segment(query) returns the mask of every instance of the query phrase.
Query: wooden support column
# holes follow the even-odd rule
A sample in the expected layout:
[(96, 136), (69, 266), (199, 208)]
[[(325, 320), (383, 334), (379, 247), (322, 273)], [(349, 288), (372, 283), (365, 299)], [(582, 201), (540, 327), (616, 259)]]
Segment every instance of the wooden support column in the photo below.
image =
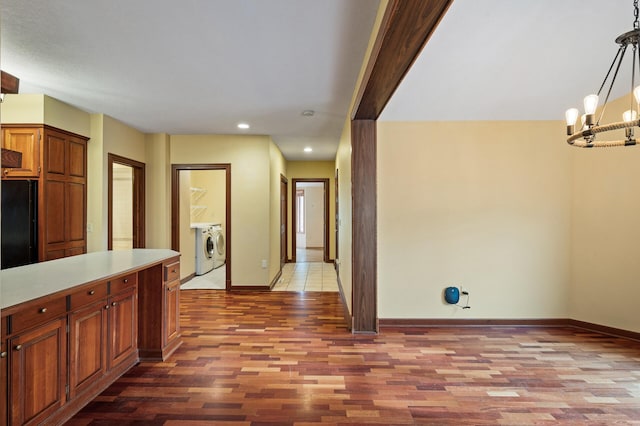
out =
[(357, 333), (374, 333), (378, 331), (377, 310), (377, 204), (376, 182), (377, 178), (376, 161), (376, 120), (448, 9), (453, 0), (389, 0), (352, 111), (351, 132), (352, 158), (352, 332)]
[(377, 310), (377, 210), (376, 168), (376, 120), (351, 120), (352, 167), (352, 245), (353, 249), (352, 266), (352, 312), (353, 318), (352, 331), (359, 333), (374, 333), (378, 331)]

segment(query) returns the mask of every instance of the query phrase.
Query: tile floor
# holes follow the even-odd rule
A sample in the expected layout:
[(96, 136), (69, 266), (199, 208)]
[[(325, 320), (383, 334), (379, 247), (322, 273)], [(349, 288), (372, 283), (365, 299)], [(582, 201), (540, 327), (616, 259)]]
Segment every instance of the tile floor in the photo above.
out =
[(282, 276), (271, 291), (294, 291), (298, 292), (309, 291), (338, 292), (338, 288), (336, 272), (333, 264), (320, 262), (308, 262), (302, 263), (288, 263), (284, 265), (282, 272)]
[(224, 290), (225, 288), (226, 265), (216, 268), (204, 275), (196, 276), (183, 284), (179, 287), (184, 290), (193, 289), (215, 289)]

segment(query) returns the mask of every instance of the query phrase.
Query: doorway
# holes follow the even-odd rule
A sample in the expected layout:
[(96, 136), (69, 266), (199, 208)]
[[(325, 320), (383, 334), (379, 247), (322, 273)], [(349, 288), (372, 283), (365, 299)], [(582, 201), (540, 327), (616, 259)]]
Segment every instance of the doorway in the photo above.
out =
[(145, 164), (137, 161), (109, 153), (108, 158), (108, 250), (124, 250), (145, 247)]
[(292, 262), (310, 261), (330, 262), (329, 251), (329, 178), (301, 178), (292, 180)]
[[(210, 272), (224, 272), (224, 289), (231, 290), (231, 164), (173, 164), (172, 168), (171, 201), (171, 249), (182, 252), (185, 266), (189, 270), (194, 269), (193, 273), (184, 278), (185, 282), (195, 277), (196, 245), (199, 229), (215, 224), (221, 226), (221, 233), (224, 237), (224, 271), (222, 266)], [(203, 184), (192, 185), (192, 176), (197, 175), (209, 175), (204, 180), (215, 181), (219, 180), (216, 175), (223, 174), (222, 182), (214, 188), (207, 188)], [(224, 191), (220, 201), (204, 201), (208, 193), (220, 193)], [(199, 181), (204, 181), (200, 176)]]

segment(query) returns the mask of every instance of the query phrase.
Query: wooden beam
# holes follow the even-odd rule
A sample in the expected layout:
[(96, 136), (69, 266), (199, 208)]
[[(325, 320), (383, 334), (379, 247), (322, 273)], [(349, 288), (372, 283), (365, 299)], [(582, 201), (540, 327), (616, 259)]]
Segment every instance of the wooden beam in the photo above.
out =
[(453, 0), (390, 0), (387, 7), (358, 95), (352, 118), (357, 119), (377, 119), (396, 89), (431, 36), (440, 21), (445, 14)]
[(18, 168), (22, 167), (22, 153), (18, 151), (9, 150), (9, 149), (2, 148), (1, 153), (1, 168)]
[(1, 93), (13, 94), (17, 94), (19, 89), (19, 79), (12, 75), (3, 71), (0, 71), (1, 83)]
[(453, 0), (389, 0), (352, 112), (351, 131), (352, 157), (352, 312), (352, 333), (374, 333), (378, 331), (377, 307), (377, 197), (376, 182), (377, 178), (376, 159), (377, 142), (376, 131), (376, 120), (441, 20)]

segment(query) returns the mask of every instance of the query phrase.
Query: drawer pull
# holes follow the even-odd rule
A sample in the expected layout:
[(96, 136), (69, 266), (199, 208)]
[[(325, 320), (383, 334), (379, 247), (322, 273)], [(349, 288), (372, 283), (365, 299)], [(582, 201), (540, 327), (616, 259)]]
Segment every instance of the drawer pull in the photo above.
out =
[(112, 306), (114, 306), (114, 308), (117, 304), (118, 303), (114, 301), (113, 303), (112, 301)]
[(123, 281), (125, 284), (128, 283), (128, 279), (124, 279)]
[(106, 306), (105, 306), (106, 311), (107, 310), (111, 307), (107, 304)]
[(20, 351), (22, 349), (22, 345), (18, 344), (20, 345), (15, 346), (15, 348), (13, 348), (17, 351)]
[(6, 358), (8, 354), (7, 353), (6, 351), (0, 353), (0, 358)]
[(177, 271), (178, 270), (174, 269), (173, 268), (172, 273), (176, 273)]
[(40, 309), (39, 312), (39, 313), (43, 314), (41, 313), (45, 313), (47, 312), (47, 308), (45, 307), (44, 307)]
[(95, 294), (95, 290), (90, 290), (88, 293), (88, 295), (93, 295)]

